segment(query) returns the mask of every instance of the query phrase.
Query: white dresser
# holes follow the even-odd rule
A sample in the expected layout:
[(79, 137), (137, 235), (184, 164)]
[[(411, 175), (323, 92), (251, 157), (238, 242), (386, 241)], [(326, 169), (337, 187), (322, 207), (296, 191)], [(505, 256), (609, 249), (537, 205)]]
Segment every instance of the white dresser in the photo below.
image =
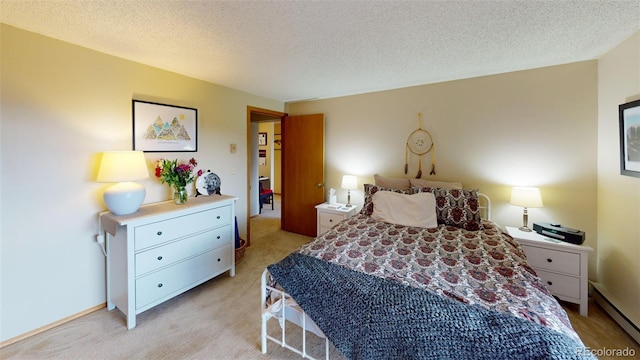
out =
[(351, 217), (357, 213), (356, 206), (347, 207), (343, 204), (333, 204), (323, 203), (316, 206), (317, 212), (317, 237), (324, 233), (343, 220)]
[(588, 255), (592, 248), (582, 245), (576, 245), (553, 239), (549, 239), (535, 232), (524, 232), (514, 227), (506, 226), (507, 233), (517, 240), (521, 245), (531, 266), (535, 269), (539, 276), (545, 283), (550, 292), (560, 299), (568, 302), (580, 304), (580, 313), (583, 317), (588, 315)]
[(107, 307), (109, 311), (117, 308), (126, 315), (128, 330), (136, 326), (136, 315), (186, 291), (229, 270), (229, 276), (235, 276), (235, 202), (237, 198), (221, 195), (212, 195), (190, 198), (185, 205), (177, 205), (170, 201), (144, 205), (134, 214), (119, 216), (107, 212), (99, 217), (106, 234), (107, 264)]

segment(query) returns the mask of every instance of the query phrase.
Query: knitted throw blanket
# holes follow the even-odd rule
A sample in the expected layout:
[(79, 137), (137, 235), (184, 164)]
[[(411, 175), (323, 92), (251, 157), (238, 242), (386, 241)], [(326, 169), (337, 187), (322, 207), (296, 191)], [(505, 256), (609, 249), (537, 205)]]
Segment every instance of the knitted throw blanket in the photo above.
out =
[(430, 292), (355, 271), (299, 253), (292, 253), (280, 262), (269, 266), (268, 270), (274, 278), (312, 318), (338, 350), (351, 359), (569, 359), (585, 359), (583, 345), (568, 336), (556, 331), (505, 313), (498, 312), (444, 298)]

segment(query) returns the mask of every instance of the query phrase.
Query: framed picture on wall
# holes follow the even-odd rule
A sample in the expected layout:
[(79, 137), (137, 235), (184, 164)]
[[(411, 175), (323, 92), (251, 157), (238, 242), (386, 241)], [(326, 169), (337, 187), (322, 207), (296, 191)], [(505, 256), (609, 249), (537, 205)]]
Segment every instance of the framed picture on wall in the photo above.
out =
[(265, 132), (260, 132), (258, 135), (258, 145), (261, 146), (266, 146), (267, 144), (267, 133)]
[(640, 177), (640, 99), (632, 102), (626, 103), (619, 106), (620, 140), (620, 158), (621, 174), (629, 176)]
[(193, 152), (197, 151), (197, 109), (191, 108), (143, 101), (133, 100), (133, 149), (148, 152)]

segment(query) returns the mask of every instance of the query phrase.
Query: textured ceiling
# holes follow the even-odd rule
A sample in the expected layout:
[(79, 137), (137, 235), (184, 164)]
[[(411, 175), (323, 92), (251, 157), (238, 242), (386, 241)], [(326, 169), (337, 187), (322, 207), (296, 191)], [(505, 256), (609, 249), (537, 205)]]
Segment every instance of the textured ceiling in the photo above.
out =
[(251, 93), (282, 101), (334, 97), (438, 82), (596, 59), (640, 29), (640, 0), (624, 1), (264, 1), (179, 1), (175, 0), (101, 1), (97, 0), (63, 1), (1, 0), (0, 16), (3, 23), (117, 56)]

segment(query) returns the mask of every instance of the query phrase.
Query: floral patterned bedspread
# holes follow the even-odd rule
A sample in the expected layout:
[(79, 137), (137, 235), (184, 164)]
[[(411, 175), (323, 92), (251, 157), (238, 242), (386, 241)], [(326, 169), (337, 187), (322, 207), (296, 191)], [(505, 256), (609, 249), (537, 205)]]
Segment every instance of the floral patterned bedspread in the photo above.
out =
[(414, 287), (421, 288), (464, 303), (477, 304), (496, 311), (507, 312), (568, 335), (580, 342), (579, 338), (572, 328), (566, 313), (545, 287), (542, 281), (528, 264), (523, 251), (516, 241), (501, 231), (495, 223), (483, 221), (483, 230), (471, 231), (444, 225), (429, 229), (395, 225), (379, 221), (367, 215), (359, 214), (342, 222), (310, 243), (303, 245), (298, 252), (344, 266), (353, 270), (398, 282)]

